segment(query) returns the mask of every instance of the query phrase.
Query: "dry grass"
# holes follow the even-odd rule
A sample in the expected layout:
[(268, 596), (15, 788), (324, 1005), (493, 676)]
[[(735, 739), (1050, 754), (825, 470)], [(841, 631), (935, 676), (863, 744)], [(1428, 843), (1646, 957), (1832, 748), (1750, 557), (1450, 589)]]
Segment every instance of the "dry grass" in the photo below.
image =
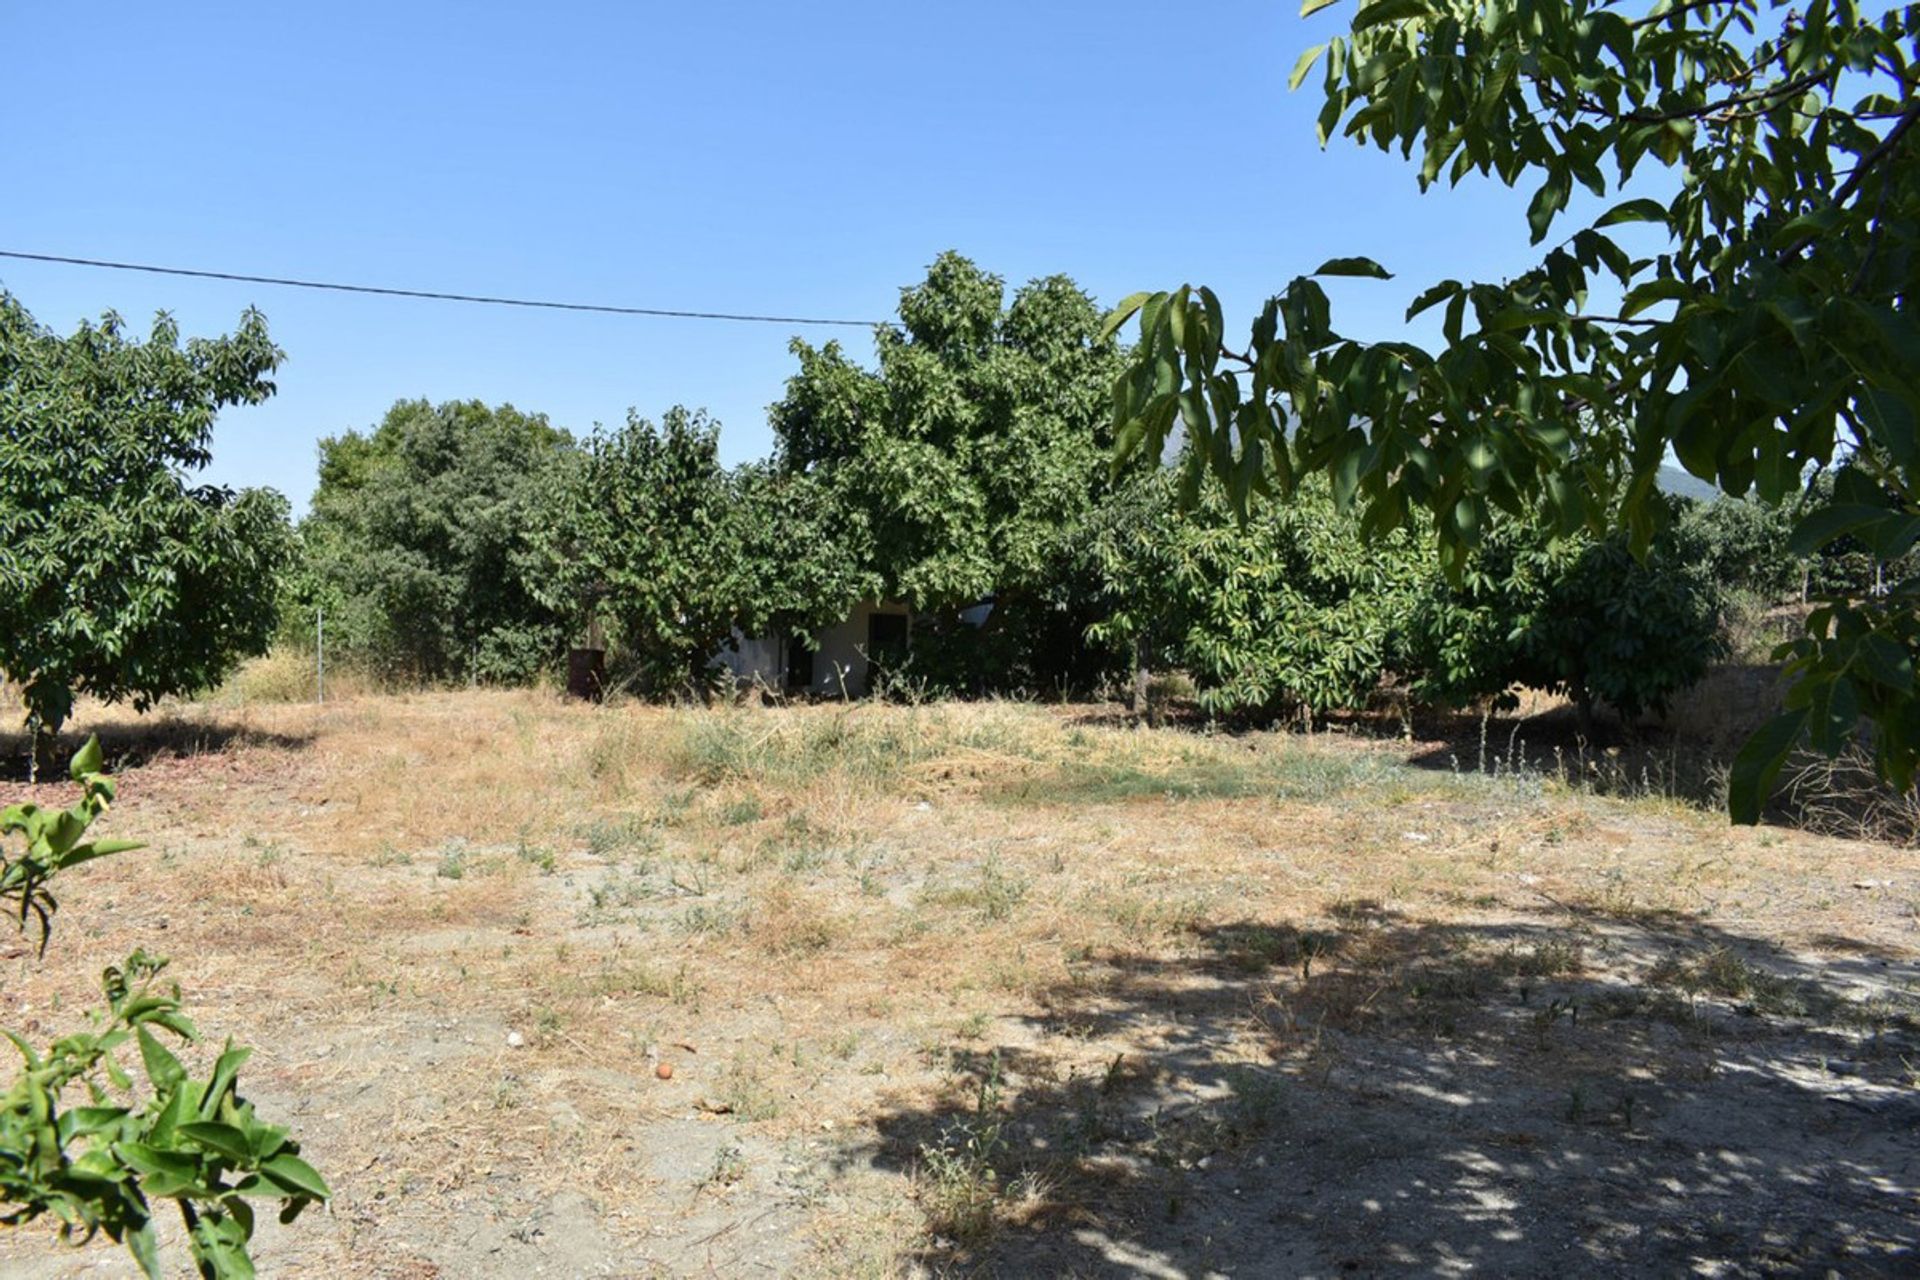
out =
[[(1911, 1028), (1912, 940), (1920, 883), (1908, 854), (1788, 832), (1730, 830), (1708, 813), (1594, 797), (1530, 772), (1495, 779), (1407, 765), (1388, 743), (1117, 728), (1078, 713), (1007, 704), (695, 710), (577, 706), (543, 694), (481, 692), (174, 708), (162, 734), (110, 713), (89, 717), (131, 761), (110, 826), (151, 846), (74, 876), (48, 963), (7, 961), (4, 1021), (46, 1037), (86, 1000), (98, 967), (136, 945), (170, 952), (203, 1030), (260, 1045), (249, 1081), (265, 1112), (295, 1122), (339, 1194), (331, 1214), (265, 1234), (268, 1274), (404, 1275), (705, 1273), (1099, 1272), (1103, 1266), (1197, 1274), (1243, 1248), (1277, 1248), (1274, 1173), (1308, 1142), (1326, 1201), (1297, 1238), (1301, 1263), (1438, 1266), (1444, 1251), (1507, 1229), (1438, 1201), (1399, 1231), (1352, 1225), (1395, 1179), (1353, 1145), (1386, 1126), (1419, 1179), (1466, 1159), (1538, 1159), (1531, 1213), (1568, 1222), (1693, 1212), (1688, 1194), (1661, 1192), (1663, 1208), (1584, 1209), (1578, 1169), (1618, 1166), (1651, 1127), (1674, 1152), (1631, 1175), (1653, 1194), (1711, 1144), (1772, 1161), (1741, 1080), (1782, 1079), (1813, 1052), (1856, 1063), (1848, 1080), (1896, 1090)], [(37, 1227), (0, 1248), (9, 1275), (61, 1274)], [(1911, 1242), (1856, 1205), (1846, 1247), (1871, 1251)], [(1614, 1259), (1655, 1271), (1675, 1261), (1649, 1237)], [(1256, 1227), (1189, 1232), (1195, 1213), (1228, 1220), (1258, 1201)], [(1526, 1271), (1523, 1257), (1491, 1251), (1486, 1265)], [(1535, 1224), (1520, 1245), (1564, 1247)]]

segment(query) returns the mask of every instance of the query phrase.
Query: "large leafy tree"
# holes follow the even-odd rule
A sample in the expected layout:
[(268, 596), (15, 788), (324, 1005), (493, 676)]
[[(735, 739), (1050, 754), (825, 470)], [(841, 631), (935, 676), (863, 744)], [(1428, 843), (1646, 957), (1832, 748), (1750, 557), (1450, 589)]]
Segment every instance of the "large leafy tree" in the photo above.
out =
[[(1004, 283), (955, 253), (934, 262), (925, 281), (902, 291), (898, 325), (876, 330), (877, 368), (864, 368), (832, 342), (820, 349), (796, 340), (800, 368), (772, 413), (780, 469), (817, 478), (845, 510), (862, 513), (871, 532), (872, 566), (884, 594), (915, 606), (936, 631), (959, 610), (990, 598), (998, 600), (993, 627), (1039, 613), (1069, 612), (1076, 602), (1062, 596), (1079, 529), (1107, 484), (1109, 387), (1121, 367), (1117, 347), (1100, 333), (1100, 313), (1091, 299), (1064, 276), (1033, 280), (1008, 298)], [(1044, 599), (1043, 610), (1023, 607)]]
[(303, 567), (290, 593), (288, 624), (311, 629), (315, 609), (325, 609), (328, 646), (396, 675), (417, 679), (523, 680), (553, 659), (566, 641), (562, 616), (541, 602), (526, 553), (525, 530), (548, 519), (541, 505), (554, 475), (578, 463), (571, 437), (541, 415), (475, 401), (396, 403), (374, 429), (323, 439), (312, 512), (300, 528)]
[(1335, 511), (1324, 483), (1305, 485), (1290, 504), (1268, 504), (1240, 520), (1217, 493), (1203, 493), (1184, 512), (1179, 505), (1174, 474), (1158, 470), (1135, 478), (1103, 506), (1088, 543), (1104, 577), (1103, 616), (1090, 630), (1095, 639), (1138, 653), (1139, 659), (1185, 670), (1198, 685), (1201, 704), (1211, 711), (1297, 709), (1312, 714), (1364, 706), (1389, 674), (1406, 674), (1406, 628), (1431, 569), (1433, 556), (1406, 531), (1370, 541), (1356, 537), (1356, 521)]
[(275, 628), (277, 576), (290, 557), (286, 502), (273, 490), (234, 490), (192, 483), (191, 476), (207, 465), (214, 417), (223, 406), (260, 403), (275, 390), (270, 376), (282, 358), (261, 315), (249, 310), (234, 335), (181, 342), (176, 324), (162, 313), (145, 341), (131, 337), (112, 313), (66, 337), (47, 331), (12, 295), (0, 294), (0, 670), (23, 687), (31, 731), (58, 731), (79, 692), (140, 707), (215, 684), (243, 656), (264, 652)]
[(745, 592), (739, 556), (734, 552), (736, 515), (727, 473), (718, 458), (718, 426), (704, 415), (674, 407), (658, 425), (631, 413), (624, 427), (587, 438), (583, 466), (558, 488), (549, 506), (549, 522), (536, 533), (542, 562), (541, 589), (545, 603), (572, 616), (582, 628), (595, 621), (608, 626), (651, 690), (670, 693), (704, 685), (711, 658), (728, 639)]
[(583, 462), (552, 489), (548, 516), (534, 534), (542, 600), (581, 629), (598, 622), (648, 692), (667, 696), (708, 691), (718, 677), (714, 658), (738, 637), (776, 629), (805, 632), (845, 614), (848, 604), (874, 591), (861, 513), (843, 511), (817, 481), (760, 464), (729, 471), (718, 459), (719, 426), (704, 413), (675, 407), (656, 423), (632, 414), (623, 427), (588, 438)]
[[(1300, 475), (1321, 470), (1378, 532), (1430, 510), (1442, 555), (1460, 573), (1492, 512), (1543, 509), (1556, 531), (1601, 530), (1615, 514), (1644, 553), (1661, 518), (1653, 478), (1670, 452), (1695, 476), (1778, 503), (1796, 491), (1810, 467), (1836, 470), (1832, 500), (1808, 507), (1794, 535), (1801, 551), (1849, 534), (1892, 561), (1920, 539), (1920, 330), (1910, 310), (1920, 262), (1919, 5), (1873, 10), (1845, 0), (1653, 0), (1375, 0), (1360, 5), (1347, 30), (1301, 56), (1292, 81), (1322, 75), (1321, 135), (1401, 150), (1424, 186), (1477, 173), (1532, 192), (1527, 218), (1538, 266), (1502, 283), (1439, 280), (1417, 297), (1408, 317), (1440, 307), (1439, 344), (1342, 336), (1316, 277), (1296, 278), (1259, 312), (1244, 343), (1231, 343), (1218, 299), (1206, 288), (1130, 298), (1114, 319), (1141, 318), (1138, 360), (1115, 394), (1119, 451), (1156, 451), (1178, 417), (1235, 500), (1291, 489)], [(1784, 655), (1798, 678), (1783, 713), (1742, 750), (1729, 793), (1735, 818), (1754, 820), (1785, 754), (1803, 737), (1834, 752), (1868, 716), (1881, 769), (1904, 788), (1920, 762), (1920, 696), (1914, 688), (1920, 582), (1907, 580), (1880, 597), (1827, 599)], [(1604, 213), (1568, 228), (1564, 218), (1577, 185), (1607, 203)], [(1371, 259), (1329, 261), (1315, 275), (1385, 276)]]
[(881, 590), (865, 511), (846, 508), (829, 486), (813, 475), (787, 472), (772, 462), (755, 462), (734, 469), (729, 478), (733, 499), (731, 541), (721, 550), (739, 557), (742, 586), (734, 625), (746, 636), (777, 634), (813, 637), (821, 627), (846, 619), (851, 603), (877, 596)]

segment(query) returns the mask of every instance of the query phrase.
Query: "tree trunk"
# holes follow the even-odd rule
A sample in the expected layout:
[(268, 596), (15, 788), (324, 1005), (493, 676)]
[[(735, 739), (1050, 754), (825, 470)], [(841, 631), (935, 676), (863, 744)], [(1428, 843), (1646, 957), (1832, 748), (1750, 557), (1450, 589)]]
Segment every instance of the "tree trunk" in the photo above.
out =
[(1146, 714), (1150, 677), (1144, 640), (1136, 636), (1133, 645), (1133, 678), (1129, 696), (1129, 711), (1136, 715)]
[(1573, 690), (1575, 701), (1577, 730), (1580, 736), (1589, 741), (1593, 740), (1594, 732), (1593, 699), (1589, 689), (1582, 683), (1576, 685)]

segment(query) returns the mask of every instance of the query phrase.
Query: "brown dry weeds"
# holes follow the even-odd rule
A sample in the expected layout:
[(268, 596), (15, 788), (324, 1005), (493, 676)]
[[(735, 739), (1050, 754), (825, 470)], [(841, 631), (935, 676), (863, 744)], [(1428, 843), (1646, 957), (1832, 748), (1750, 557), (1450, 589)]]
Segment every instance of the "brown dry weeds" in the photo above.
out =
[[(1072, 712), (1008, 705), (701, 711), (571, 705), (543, 693), (472, 693), (175, 709), (166, 720), (91, 716), (126, 766), (111, 829), (151, 845), (73, 875), (47, 961), (15, 947), (1, 989), (6, 1024), (46, 1039), (88, 1002), (98, 968), (137, 946), (168, 953), (202, 1030), (259, 1046), (243, 1083), (265, 1112), (295, 1124), (338, 1194), (330, 1211), (261, 1234), (263, 1273), (356, 1276), (969, 1273), (1191, 1276), (1455, 1271), (1764, 1274), (1899, 1272), (1914, 1263), (1917, 870), (1911, 853), (1772, 830), (1742, 831), (1676, 803), (1599, 800), (1526, 775), (1495, 780), (1408, 766), (1388, 743), (1122, 729)], [(32, 1226), (0, 1243), (7, 1275), (123, 1274), (110, 1246), (64, 1252)]]

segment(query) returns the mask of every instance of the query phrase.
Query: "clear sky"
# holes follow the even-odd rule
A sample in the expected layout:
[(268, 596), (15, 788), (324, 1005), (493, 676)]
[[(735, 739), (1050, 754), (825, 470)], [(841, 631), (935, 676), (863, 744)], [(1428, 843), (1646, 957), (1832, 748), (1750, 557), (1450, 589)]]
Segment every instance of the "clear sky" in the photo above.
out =
[[(1064, 271), (1107, 304), (1137, 289), (1210, 282), (1242, 318), (1289, 278), (1331, 256), (1366, 253), (1401, 274), (1392, 283), (1340, 282), (1335, 323), (1362, 336), (1392, 333), (1409, 297), (1441, 276), (1496, 278), (1526, 264), (1525, 194), (1479, 183), (1422, 196), (1400, 157), (1315, 141), (1316, 91), (1284, 89), (1297, 53), (1344, 25), (1346, 5), (1302, 21), (1292, 0), (1212, 4), (1060, 2), (624, 4), (334, 3), (323, 5), (0, 5), (8, 111), (0, 248), (382, 285), (657, 307), (883, 319), (939, 251), (955, 248), (1010, 281)], [(764, 413), (793, 369), (787, 327), (546, 313), (176, 279), (0, 260), (0, 284), (57, 329), (114, 308), (143, 329), (155, 308), (171, 309), (188, 334), (227, 331), (247, 303), (260, 306), (288, 357), (271, 403), (222, 416), (211, 479), (274, 486), (305, 506), (319, 437), (374, 423), (397, 397), (506, 400), (576, 431), (685, 403), (717, 414), (730, 462), (765, 454), (771, 444)], [(863, 330), (814, 330), (810, 336), (871, 350)]]

